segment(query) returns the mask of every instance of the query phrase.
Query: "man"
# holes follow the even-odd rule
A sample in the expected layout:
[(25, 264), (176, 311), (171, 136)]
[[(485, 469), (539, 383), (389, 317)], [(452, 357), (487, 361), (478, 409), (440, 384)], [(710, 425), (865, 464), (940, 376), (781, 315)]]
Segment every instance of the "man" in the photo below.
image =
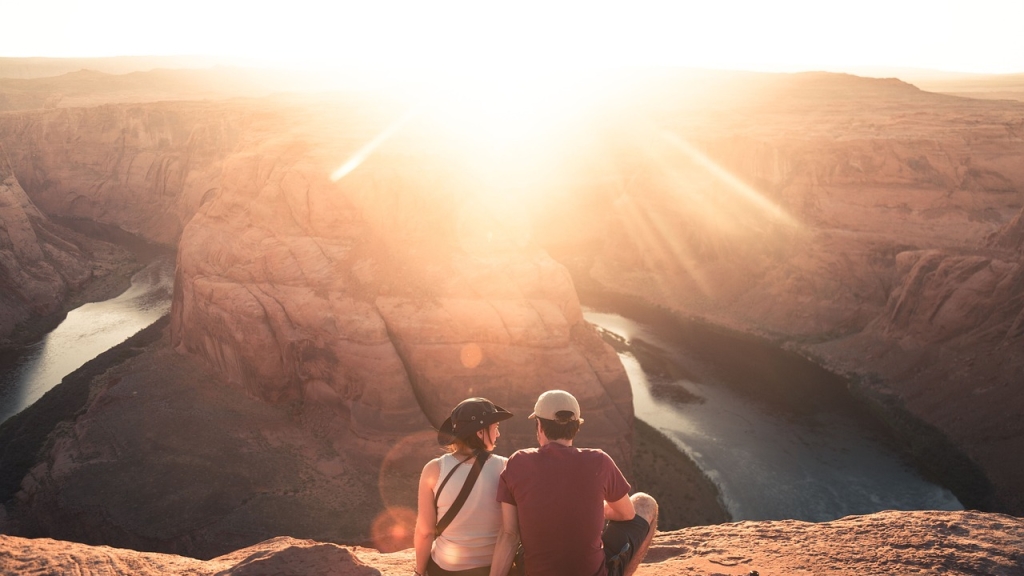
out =
[(518, 451), (511, 456), (499, 480), (497, 498), (502, 506), (502, 525), (491, 566), (490, 576), (506, 576), (521, 538), (525, 555), (525, 568), (528, 576), (627, 576), (634, 571), (645, 554), (656, 527), (657, 504), (649, 495), (639, 493), (629, 498), (630, 486), (610, 457), (599, 449), (573, 448), (573, 440), (583, 421), (577, 399), (563, 390), (551, 390), (540, 395), (529, 418), (536, 419), (538, 447)]

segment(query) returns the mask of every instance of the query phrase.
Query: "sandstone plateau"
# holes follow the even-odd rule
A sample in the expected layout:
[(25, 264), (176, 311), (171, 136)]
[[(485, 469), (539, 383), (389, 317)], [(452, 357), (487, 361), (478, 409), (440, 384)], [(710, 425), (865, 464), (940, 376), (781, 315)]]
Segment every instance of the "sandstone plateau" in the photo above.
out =
[[(735, 523), (658, 533), (636, 574), (640, 576), (713, 576), (746, 575), (753, 569), (766, 576), (776, 574), (799, 575), (824, 574), (853, 575), (928, 574), (1010, 576), (1024, 573), (1024, 520), (997, 514), (924, 512), (884, 512), (866, 516), (853, 516), (831, 522), (816, 524), (792, 521)], [(280, 537), (206, 561), (177, 556), (79, 544), (47, 539), (26, 539), (0, 535), (0, 568), (9, 574), (64, 573), (88, 575), (151, 574), (214, 575), (271, 574), (284, 576), (313, 574), (340, 575), (405, 575), (414, 568), (413, 550), (384, 554), (376, 550)]]
[[(933, 95), (902, 82), (829, 74), (770, 75), (701, 73), (607, 82), (603, 101), (558, 115), (559, 134), (538, 136), (519, 149), (488, 145), (483, 137), (498, 128), (481, 120), (459, 125), (425, 111), (415, 93), (386, 98), (358, 93), (153, 103), (145, 91), (83, 92), (77, 106), (45, 108), (60, 82), (36, 84), (26, 109), (0, 112), (0, 143), (9, 158), (4, 225), (25, 239), (31, 204), (48, 217), (74, 217), (109, 224), (179, 250), (170, 324), (128, 358), (104, 361), (81, 384), (85, 399), (58, 417), (0, 518), (3, 532), (213, 558), (280, 534), (391, 549), (390, 528), (407, 528), (414, 480), (421, 464), (436, 453), (430, 430), (466, 395), (483, 395), (525, 417), (539, 391), (557, 386), (577, 393), (588, 421), (580, 443), (605, 448), (629, 474), (635, 430), (629, 383), (615, 353), (583, 319), (576, 287), (627, 294), (663, 306), (665, 310), (771, 339), (851, 377), (851, 387), (884, 417), (969, 507), (1024, 514), (1024, 467), (1016, 456), (1024, 449), (1022, 224), (1024, 205), (1024, 104)], [(1018, 526), (1012, 536), (962, 544), (1013, 568), (1020, 523), (1002, 516), (875, 515), (821, 525), (770, 524), (784, 538), (805, 538), (776, 560), (785, 571), (816, 573), (807, 552), (856, 522), (919, 533), (936, 521)], [(721, 561), (670, 567), (733, 574), (761, 568), (734, 538), (715, 548)], [(302, 556), (307, 547), (337, 557), (368, 552), (279, 541), (254, 554)], [(525, 418), (503, 424), (502, 452), (534, 444), (533, 432)], [(851, 572), (888, 569), (845, 549)], [(741, 540), (766, 524), (740, 524), (719, 530)], [(662, 537), (665, 553), (676, 559), (694, 555)], [(921, 571), (943, 562), (927, 555)], [(922, 555), (941, 549), (922, 543)]]

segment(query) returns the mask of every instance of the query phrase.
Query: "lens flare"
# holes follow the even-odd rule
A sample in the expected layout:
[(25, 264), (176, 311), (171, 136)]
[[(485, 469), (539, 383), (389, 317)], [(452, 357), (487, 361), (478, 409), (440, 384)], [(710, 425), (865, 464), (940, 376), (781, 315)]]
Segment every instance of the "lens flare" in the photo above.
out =
[(438, 446), (436, 433), (433, 429), (408, 435), (395, 442), (382, 461), (378, 479), (378, 488), (384, 505), (389, 508), (416, 507), (417, 492), (419, 476), (423, 467), (429, 460), (442, 454), (442, 449)]
[(480, 364), (483, 358), (483, 352), (480, 346), (474, 343), (470, 343), (463, 346), (460, 352), (460, 360), (463, 366), (470, 369), (475, 368)]
[(413, 107), (398, 119), (391, 124), (369, 142), (362, 147), (341, 165), (331, 174), (331, 179), (334, 183), (343, 178), (357, 168), (378, 148), (388, 140), (418, 114), (419, 108)]
[(415, 527), (416, 515), (413, 510), (403, 507), (394, 507), (383, 510), (374, 520), (371, 527), (371, 538), (374, 547), (382, 552), (387, 553), (407, 549), (413, 547), (413, 535)]

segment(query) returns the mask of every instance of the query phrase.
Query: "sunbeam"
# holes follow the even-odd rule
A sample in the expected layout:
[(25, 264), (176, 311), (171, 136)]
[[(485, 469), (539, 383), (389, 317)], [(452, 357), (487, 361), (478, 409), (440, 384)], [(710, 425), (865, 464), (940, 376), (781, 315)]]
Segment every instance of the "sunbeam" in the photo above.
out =
[(796, 226), (798, 222), (783, 210), (765, 197), (758, 191), (738, 178), (674, 133), (667, 131), (663, 132), (664, 139), (685, 155), (727, 186), (740, 197), (760, 209), (764, 214), (781, 223), (792, 226)]
[(711, 288), (701, 273), (690, 251), (679, 241), (675, 241), (663, 223), (654, 221), (649, 210), (642, 206), (632, 196), (624, 195), (615, 202), (615, 211), (625, 230), (627, 236), (635, 242), (646, 265), (655, 269), (677, 266), (685, 271), (701, 292), (707, 295), (711, 295)]
[[(778, 231), (799, 229), (798, 221), (758, 191), (681, 137), (663, 129), (638, 123), (633, 149), (640, 152), (624, 169), (631, 172), (625, 180), (621, 196), (614, 202), (615, 212), (625, 237), (630, 240), (643, 267), (652, 270), (676, 270), (667, 277), (686, 278), (692, 290), (709, 297), (721, 296), (721, 290), (729, 291), (728, 282), (723, 285), (723, 272), (746, 255), (775, 247), (779, 240)], [(659, 287), (666, 290), (679, 290), (681, 285)]]
[(361, 165), (375, 150), (389, 139), (414, 117), (419, 113), (419, 107), (413, 107), (369, 142), (362, 147), (331, 174), (331, 180), (335, 182), (343, 178)]

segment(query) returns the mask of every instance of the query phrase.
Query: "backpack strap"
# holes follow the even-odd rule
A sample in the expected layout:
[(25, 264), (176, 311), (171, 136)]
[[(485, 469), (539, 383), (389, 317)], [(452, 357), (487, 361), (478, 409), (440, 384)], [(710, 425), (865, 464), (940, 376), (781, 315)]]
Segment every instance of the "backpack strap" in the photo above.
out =
[[(477, 456), (461, 490), (452, 504), (446, 513), (438, 522), (435, 528), (435, 538), (441, 535), (448, 526), (454, 519), (463, 506), (474, 486), (490, 453), (486, 451), (482, 451)], [(439, 488), (435, 497), (435, 510), (442, 489), (457, 468), (470, 459), (468, 459), (459, 463), (446, 477)]]

